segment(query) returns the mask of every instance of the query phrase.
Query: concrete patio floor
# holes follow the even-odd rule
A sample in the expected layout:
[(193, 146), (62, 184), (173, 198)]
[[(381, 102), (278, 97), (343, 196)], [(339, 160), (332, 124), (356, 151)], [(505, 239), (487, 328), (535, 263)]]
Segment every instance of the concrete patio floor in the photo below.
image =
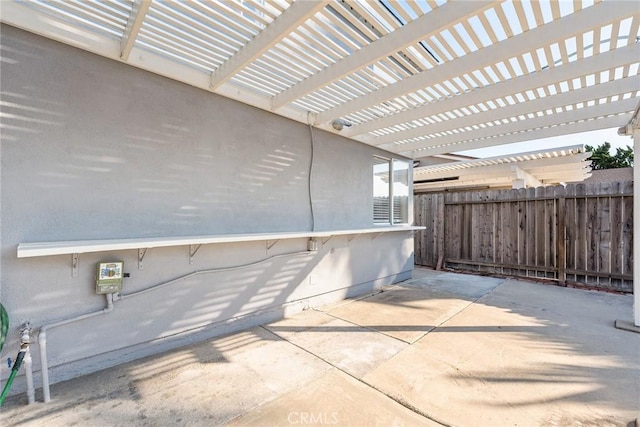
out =
[(557, 426), (629, 426), (640, 414), (640, 334), (614, 329), (614, 320), (632, 318), (632, 297), (558, 287), (510, 279), (501, 279), (416, 269), (413, 280), (385, 288), (381, 293), (305, 312), (287, 319), (134, 362), (52, 386), (52, 402), (27, 406), (23, 394), (9, 398), (2, 409), (1, 426), (198, 426), (227, 425), (284, 426), (298, 425)]

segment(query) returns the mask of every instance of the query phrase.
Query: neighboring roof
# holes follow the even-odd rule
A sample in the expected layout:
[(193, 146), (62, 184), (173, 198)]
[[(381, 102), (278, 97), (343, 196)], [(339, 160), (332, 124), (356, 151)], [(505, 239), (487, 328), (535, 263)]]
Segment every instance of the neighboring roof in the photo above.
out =
[(456, 188), (474, 188), (511, 187), (516, 180), (521, 181), (522, 186), (533, 187), (578, 181), (582, 181), (589, 176), (590, 164), (586, 159), (591, 155), (581, 145), (547, 150), (509, 155), (415, 168), (414, 173), (414, 190), (420, 191)]
[(591, 176), (583, 181), (586, 183), (615, 182), (633, 181), (633, 167), (629, 167), (625, 168), (620, 168), (597, 170), (591, 170)]
[[(7, 0), (0, 2), (0, 21), (67, 44), (207, 90), (363, 142), (415, 158), (618, 126), (627, 122), (636, 104), (640, 85), (638, 32), (640, 24), (640, 9), (635, 1), (591, 0), (561, 1), (485, 1), (422, 0), (406, 2), (387, 0), (316, 1), (268, 0), (244, 1), (215, 1), (85, 0), (81, 1)], [(339, 118), (348, 124), (331, 126)]]

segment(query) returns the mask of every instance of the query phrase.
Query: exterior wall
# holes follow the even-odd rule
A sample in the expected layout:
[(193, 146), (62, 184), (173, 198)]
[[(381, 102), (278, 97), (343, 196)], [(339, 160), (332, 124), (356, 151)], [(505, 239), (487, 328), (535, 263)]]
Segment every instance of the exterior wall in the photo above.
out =
[[(196, 340), (264, 322), (312, 305), (333, 301), (409, 277), (413, 266), (413, 242), (409, 233), (334, 237), (323, 244), (318, 252), (308, 253), (306, 239), (282, 240), (269, 248), (266, 242), (203, 245), (189, 264), (188, 247), (149, 249), (139, 270), (137, 250), (81, 254), (78, 276), (72, 278), (70, 255), (17, 259), (17, 244), (30, 242), (291, 231), (368, 228), (372, 226), (372, 155), (379, 150), (314, 129), (313, 160), (309, 127), (222, 97), (3, 25), (1, 78), (3, 123), (0, 184), (1, 234), (1, 297), (11, 319), (10, 335), (1, 355), (5, 360), (18, 352), (18, 326), (28, 320), (35, 327), (104, 308), (104, 297), (94, 293), (96, 262), (122, 259), (131, 277), (125, 280), (123, 295), (156, 286), (194, 272), (199, 273), (137, 296), (116, 301), (114, 312), (48, 331), (49, 363), (53, 382)], [(39, 386), (37, 344), (32, 345), (37, 384)], [(23, 391), (23, 384), (17, 380), (13, 391)], [(0, 369), (2, 378), (9, 374), (5, 363)]]

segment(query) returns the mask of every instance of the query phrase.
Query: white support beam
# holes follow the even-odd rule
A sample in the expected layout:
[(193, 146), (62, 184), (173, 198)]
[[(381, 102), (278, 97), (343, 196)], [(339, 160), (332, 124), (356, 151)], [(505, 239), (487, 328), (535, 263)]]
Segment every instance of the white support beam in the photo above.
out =
[[(640, 168), (634, 164), (633, 171), (633, 180), (634, 184), (633, 193), (633, 289), (633, 318), (631, 324), (625, 320), (616, 320), (616, 326), (618, 328), (640, 333), (640, 257), (637, 256), (640, 245), (640, 185), (636, 184), (640, 181)], [(640, 151), (640, 103), (639, 101), (634, 113), (625, 126), (618, 128), (618, 134), (622, 136), (629, 136), (633, 138), (634, 153)]]
[(459, 180), (441, 181), (426, 183), (420, 183), (414, 184), (414, 190), (420, 191), (421, 190), (433, 190), (437, 189), (441, 190), (445, 188), (447, 189), (456, 188), (460, 189), (465, 188), (472, 188), (476, 189), (496, 187), (511, 187), (511, 178), (506, 175), (501, 177), (491, 178), (480, 178), (476, 180)]
[(230, 79), (241, 70), (279, 42), (286, 37), (294, 30), (328, 4), (328, 0), (306, 0), (294, 2), (255, 37), (233, 55), (211, 74), (210, 89), (215, 90)]
[(273, 101), (273, 109), (276, 110), (289, 103), (333, 82), (370, 64), (404, 49), (409, 46), (440, 32), (461, 20), (481, 12), (491, 6), (496, 0), (483, 1), (452, 1), (416, 19), (345, 57), (332, 65), (310, 76), (297, 84), (274, 96)]
[(637, 5), (633, 2), (602, 2), (560, 19), (549, 23), (461, 57), (453, 61), (447, 62), (433, 69), (415, 75), (350, 101), (324, 111), (318, 114), (318, 119), (321, 123), (330, 121), (338, 117), (342, 117), (414, 91), (424, 88), (484, 67), (498, 63), (548, 45), (565, 40), (573, 35), (581, 34), (589, 30), (637, 13)]
[(423, 118), (427, 116), (436, 115), (464, 107), (505, 97), (517, 93), (521, 93), (578, 77), (597, 73), (637, 62), (640, 55), (640, 44), (636, 43), (627, 46), (556, 67), (533, 73), (461, 94), (457, 96), (410, 109), (394, 114), (368, 121), (344, 130), (342, 134), (347, 137), (351, 137), (362, 134)]
[(443, 179), (444, 178), (469, 176), (481, 174), (509, 174), (511, 166), (517, 166), (521, 169), (530, 173), (535, 172), (544, 173), (547, 171), (556, 169), (559, 167), (567, 168), (576, 163), (581, 164), (591, 153), (581, 153), (576, 155), (543, 158), (511, 163), (494, 164), (483, 166), (477, 166), (460, 169), (441, 169), (430, 171), (431, 167), (425, 167), (422, 171), (418, 168), (414, 170), (414, 177), (419, 180)]
[[(448, 180), (431, 182), (417, 183), (414, 184), (414, 191), (442, 190), (446, 188), (450, 189), (454, 188), (459, 189), (467, 188), (472, 189), (501, 187), (502, 188), (513, 188), (513, 176), (508, 173), (495, 176), (478, 175), (466, 177), (456, 180)], [(558, 183), (574, 182), (581, 181), (590, 175), (587, 173), (578, 171), (574, 173), (560, 173), (553, 177), (543, 180), (542, 185), (552, 185)], [(524, 179), (520, 184), (525, 185)], [(535, 180), (530, 183), (535, 184)]]
[(551, 171), (543, 174), (535, 174), (527, 171), (517, 176), (510, 168), (518, 166), (510, 166), (503, 168), (501, 173), (496, 170), (492, 172), (484, 171), (484, 168), (478, 168), (474, 174), (457, 176), (453, 174), (444, 178), (439, 178), (424, 177), (418, 181), (419, 183), (435, 181), (448, 178), (450, 181), (453, 177), (457, 182), (480, 182), (483, 180), (488, 180), (501, 178), (510, 181), (516, 179), (522, 179), (524, 184), (531, 186), (538, 186), (556, 182), (579, 181), (589, 176), (590, 171), (589, 167), (585, 168), (577, 168), (569, 170), (556, 170), (562, 167), (557, 167), (555, 172)]
[[(633, 241), (635, 255), (640, 251), (640, 183), (640, 168), (634, 164), (633, 174), (634, 180), (634, 193), (633, 204), (634, 208), (633, 221)], [(634, 317), (633, 322), (636, 327), (640, 327), (640, 256), (634, 256), (633, 260), (633, 282), (634, 304), (633, 303)], [(633, 133), (634, 153), (640, 152), (640, 117), (638, 113), (640, 109), (640, 104), (638, 110), (637, 108), (633, 128)]]
[(584, 170), (568, 171), (558, 171), (555, 173), (548, 173), (541, 175), (537, 176), (541, 181), (545, 183), (574, 182), (578, 182), (583, 180), (591, 176), (591, 172), (590, 168)]
[[(590, 162), (586, 161), (578, 161), (572, 164), (559, 164), (555, 166), (550, 166), (538, 168), (539, 167), (526, 168), (527, 172), (543, 180), (549, 176), (557, 174), (558, 169), (561, 168), (563, 172), (590, 171)], [(589, 155), (590, 153), (586, 154)]]
[[(515, 165), (511, 166), (513, 188), (521, 188), (534, 187), (532, 188), (543, 186), (543, 183), (530, 174), (519, 167)], [(514, 185), (520, 185), (520, 183), (525, 185), (517, 187)]]
[(614, 95), (619, 95), (640, 90), (640, 75), (635, 75), (630, 77), (559, 94), (527, 101), (493, 110), (489, 110), (466, 116), (410, 129), (381, 136), (372, 140), (372, 145), (381, 146), (398, 141), (421, 137), (427, 134), (433, 134), (453, 129), (466, 127), (516, 117), (560, 107), (568, 106), (608, 97)]
[(500, 136), (522, 135), (528, 140), (537, 139), (530, 136), (530, 131), (547, 128), (558, 127), (570, 123), (589, 120), (598, 117), (606, 118), (607, 116), (629, 112), (633, 110), (637, 101), (633, 97), (624, 100), (551, 114), (501, 125), (497, 125), (418, 141), (388, 147), (387, 149), (393, 151), (412, 152), (416, 150), (427, 149), (420, 152), (419, 156), (461, 151), (477, 148), (482, 148), (493, 145), (499, 145), (508, 142), (498, 142)]
[(149, 9), (152, 0), (134, 0), (132, 8), (120, 45), (120, 58), (126, 62), (129, 58), (130, 54), (143, 23), (145, 17)]

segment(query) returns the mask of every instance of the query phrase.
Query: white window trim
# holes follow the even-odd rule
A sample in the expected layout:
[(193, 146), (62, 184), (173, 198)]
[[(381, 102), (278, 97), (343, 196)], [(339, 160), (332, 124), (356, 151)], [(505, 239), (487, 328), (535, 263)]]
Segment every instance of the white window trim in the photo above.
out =
[[(375, 222), (375, 213), (373, 220), (374, 226), (382, 226), (407, 225), (413, 223), (413, 200), (412, 196), (413, 192), (412, 162), (408, 159), (403, 159), (392, 157), (387, 157), (379, 155), (373, 155), (374, 159), (386, 162), (388, 166), (389, 176), (388, 191), (389, 197), (388, 218), (388, 222)], [(396, 162), (402, 162), (407, 164), (407, 183), (408, 187), (407, 204), (407, 211), (406, 218), (401, 218), (401, 222), (394, 223), (395, 214), (394, 191), (394, 166)]]

